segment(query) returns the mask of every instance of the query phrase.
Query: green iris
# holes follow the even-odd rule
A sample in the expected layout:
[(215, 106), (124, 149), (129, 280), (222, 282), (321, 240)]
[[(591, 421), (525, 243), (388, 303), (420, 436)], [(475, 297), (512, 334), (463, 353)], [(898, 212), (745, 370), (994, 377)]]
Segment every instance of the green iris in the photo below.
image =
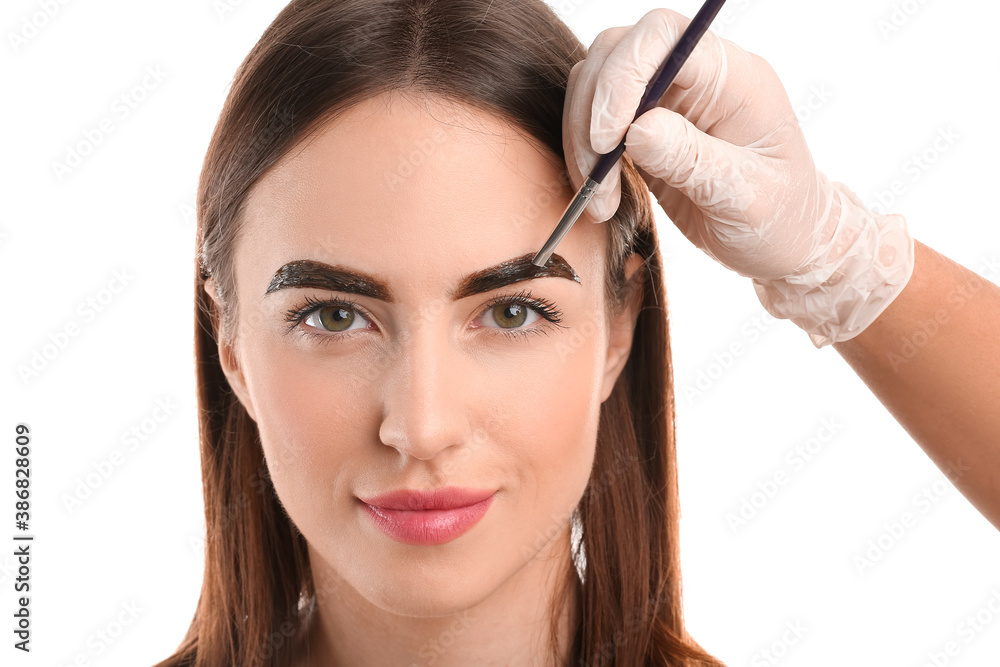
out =
[[(332, 332), (341, 332), (349, 329), (355, 319), (354, 310), (346, 308), (328, 307), (318, 309), (319, 319), (325, 330)], [(494, 320), (503, 328), (517, 328), (523, 325), (527, 317), (527, 309), (523, 304), (515, 303), (496, 304), (492, 309)]]
[(344, 331), (350, 327), (354, 319), (354, 314), (352, 310), (341, 308), (323, 308), (319, 310), (319, 317), (323, 327), (330, 331)]
[[(511, 303), (507, 304), (499, 304), (493, 307), (494, 320), (504, 328), (516, 328), (523, 324), (526, 319), (527, 310), (524, 305), (516, 303)], [(507, 313), (511, 313), (510, 317)]]

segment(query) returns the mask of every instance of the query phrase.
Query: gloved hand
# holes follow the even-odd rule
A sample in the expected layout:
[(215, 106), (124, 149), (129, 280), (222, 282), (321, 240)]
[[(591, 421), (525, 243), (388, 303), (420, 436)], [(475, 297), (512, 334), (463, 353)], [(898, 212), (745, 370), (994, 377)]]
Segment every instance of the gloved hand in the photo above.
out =
[[(610, 152), (625, 135), (626, 151), (668, 217), (692, 243), (727, 268), (751, 279), (763, 307), (775, 317), (789, 319), (808, 333), (816, 348), (855, 337), (871, 324), (903, 290), (915, 265), (913, 241), (902, 215), (882, 215), (869, 210), (845, 184), (832, 182), (816, 169), (785, 89), (768, 62), (709, 31), (704, 35), (657, 106), (631, 123), (647, 84), (691, 20), (669, 9), (654, 9), (632, 26), (607, 29), (597, 36), (583, 61), (571, 68), (563, 117), (563, 140), (568, 172), (577, 189), (603, 153)], [(613, 216), (621, 199), (620, 166), (616, 166), (605, 178), (583, 215), (598, 223)]]

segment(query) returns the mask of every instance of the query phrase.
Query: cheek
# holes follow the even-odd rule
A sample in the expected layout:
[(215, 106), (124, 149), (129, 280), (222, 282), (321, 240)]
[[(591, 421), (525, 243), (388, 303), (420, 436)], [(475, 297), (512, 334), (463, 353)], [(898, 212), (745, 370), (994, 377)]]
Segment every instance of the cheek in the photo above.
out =
[[(587, 485), (592, 466), (600, 409), (600, 382), (603, 372), (602, 329), (584, 322), (550, 339), (552, 344), (522, 350), (519, 360), (492, 366), (493, 379), (473, 391), (451, 396), (449, 400), (461, 402), (475, 431), (466, 434), (468, 446), (440, 463), (440, 471), (450, 482), (467, 473), (506, 487), (509, 493), (503, 512), (497, 512), (497, 527), (486, 538), (496, 554), (517, 552), (521, 545), (542, 547), (554, 530), (564, 525)], [(357, 480), (372, 477), (372, 470), (388, 471), (399, 453), (378, 443), (381, 414), (379, 388), (384, 364), (374, 357), (359, 365), (357, 353), (325, 356), (305, 353), (284, 341), (262, 338), (247, 347), (244, 357), (251, 365), (245, 370), (269, 472), (279, 498), (298, 528), (321, 543), (330, 535), (341, 535), (330, 543), (350, 541), (339, 528), (356, 522), (351, 501)], [(479, 376), (486, 372), (470, 363), (470, 373)], [(514, 368), (517, 372), (502, 372), (497, 368)]]
[(350, 480), (352, 453), (358, 451), (358, 442), (366, 430), (364, 405), (371, 403), (348, 359), (318, 361), (315, 357), (303, 354), (285, 342), (263, 340), (246, 355), (251, 360), (253, 371), (247, 378), (258, 419), (258, 427), (269, 473), (279, 496), (297, 523), (304, 519), (295, 509), (315, 507), (316, 492), (328, 497), (341, 492), (350, 493), (341, 488)]
[(547, 481), (538, 484), (537, 494), (550, 495), (549, 489), (558, 488), (573, 507), (583, 492), (592, 467), (600, 409), (600, 380), (603, 374), (603, 355), (599, 352), (601, 333), (596, 327), (583, 325), (566, 332), (562, 339), (544, 355), (536, 358), (524, 383), (516, 388), (518, 411), (525, 421), (526, 442), (532, 445), (532, 453), (524, 455), (526, 459), (532, 459), (536, 473)]

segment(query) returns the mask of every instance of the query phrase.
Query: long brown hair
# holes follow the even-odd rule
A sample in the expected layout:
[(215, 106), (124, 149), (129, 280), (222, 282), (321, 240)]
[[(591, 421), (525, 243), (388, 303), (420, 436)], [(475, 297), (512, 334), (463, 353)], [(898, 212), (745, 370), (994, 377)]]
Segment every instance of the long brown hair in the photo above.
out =
[[(197, 193), (198, 249), (195, 277), (195, 346), (206, 527), (204, 581), (192, 623), (178, 650), (159, 667), (277, 667), (290, 664), (294, 642), (303, 632), (302, 601), (335, 595), (339, 582), (316, 582), (311, 575), (305, 539), (286, 515), (270, 481), (256, 425), (228, 385), (219, 362), (218, 336), (235, 334), (236, 303), (232, 253), (248, 193), (256, 181), (303, 137), (356, 102), (388, 90), (413, 89), (484, 109), (539, 141), (563, 161), (562, 115), (569, 69), (587, 55), (582, 43), (542, 0), (294, 0), (276, 17), (238, 69), (207, 152)], [(620, 307), (626, 294), (625, 259), (634, 251), (643, 257), (642, 302), (629, 359), (608, 400), (602, 404), (593, 473), (577, 510), (583, 538), (572, 555), (584, 561), (582, 579), (567, 571), (560, 596), (575, 585), (581, 603), (568, 658), (553, 648), (554, 665), (722, 665), (687, 635), (682, 618), (673, 392), (668, 317), (660, 255), (649, 191), (626, 155), (622, 162), (622, 200), (615, 216), (604, 224), (608, 235), (606, 290), (609, 306)], [(211, 276), (223, 307), (219, 313), (203, 287)]]

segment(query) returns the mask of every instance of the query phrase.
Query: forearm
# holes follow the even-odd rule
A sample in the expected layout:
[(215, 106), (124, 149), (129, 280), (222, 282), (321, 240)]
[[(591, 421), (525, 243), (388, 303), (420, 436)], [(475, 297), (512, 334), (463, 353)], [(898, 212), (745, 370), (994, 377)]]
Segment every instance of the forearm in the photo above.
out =
[(972, 504), (1000, 530), (1000, 287), (916, 241), (913, 275), (900, 295), (867, 329), (853, 339), (832, 345), (899, 423)]

